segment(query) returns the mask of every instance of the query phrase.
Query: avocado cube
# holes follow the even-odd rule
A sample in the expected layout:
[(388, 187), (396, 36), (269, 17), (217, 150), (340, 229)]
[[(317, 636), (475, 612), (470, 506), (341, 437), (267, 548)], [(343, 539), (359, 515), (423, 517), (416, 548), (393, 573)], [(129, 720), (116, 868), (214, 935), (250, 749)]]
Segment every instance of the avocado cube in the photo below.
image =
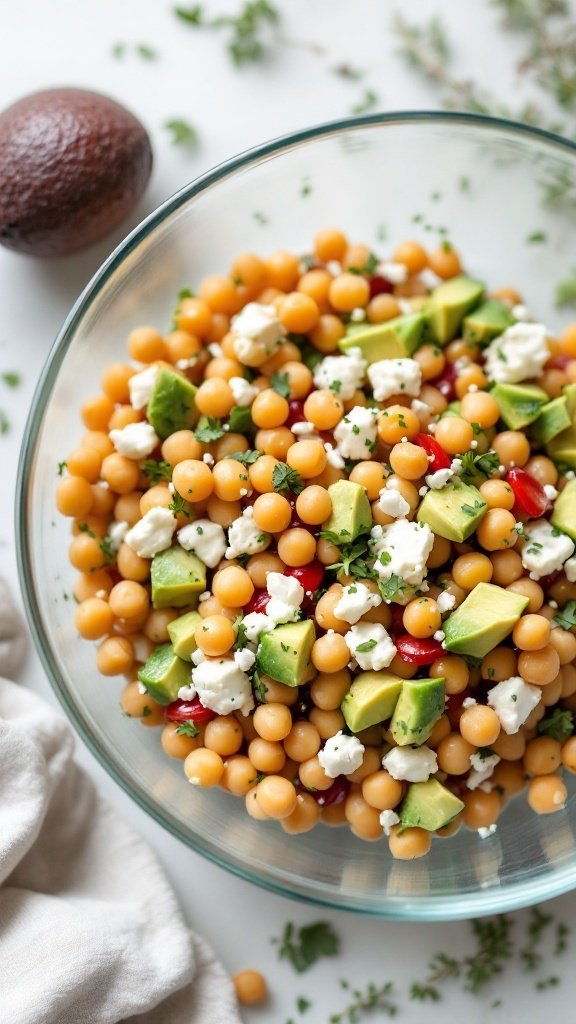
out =
[(345, 353), (351, 348), (360, 347), (364, 359), (370, 364), (383, 359), (403, 358), (410, 357), (424, 340), (427, 323), (426, 317), (420, 312), (397, 317), (383, 323), (372, 326), (351, 327), (339, 343), (340, 350)]
[(146, 688), (151, 697), (160, 704), (167, 705), (176, 699), (180, 688), (191, 684), (191, 666), (177, 656), (171, 643), (167, 643), (156, 648), (138, 672), (138, 679)]
[(309, 667), (312, 648), (316, 638), (314, 625), (311, 619), (297, 622), (279, 625), (262, 637), (257, 653), (256, 662), (258, 671), (288, 686), (299, 686), (304, 681)]
[(567, 410), (570, 417), (571, 425), (551, 440), (546, 446), (549, 456), (557, 463), (572, 469), (576, 469), (576, 384), (571, 384), (562, 389), (567, 401)]
[(152, 603), (154, 608), (181, 607), (197, 602), (198, 594), (206, 590), (206, 567), (192, 552), (186, 551), (178, 545), (175, 545), (157, 554), (152, 558), (151, 573)]
[(339, 537), (339, 543), (348, 543), (356, 539), (360, 534), (369, 532), (373, 524), (371, 508), (364, 486), (349, 480), (340, 480), (328, 487), (328, 493), (332, 502), (332, 511), (328, 520), (323, 524), (322, 529), (331, 532)]
[(464, 339), (478, 345), (486, 345), (496, 337), (500, 335), (510, 326), (514, 324), (515, 320), (507, 306), (497, 299), (487, 299), (463, 319), (463, 335)]
[(463, 542), (474, 532), (489, 507), (477, 488), (456, 478), (442, 488), (429, 490), (421, 503), (417, 513), (418, 521), (428, 524), (434, 533), (454, 542)]
[(195, 422), (197, 415), (195, 405), (196, 388), (189, 380), (176, 370), (172, 368), (165, 368), (159, 374), (148, 407), (147, 413), (148, 419), (159, 438), (163, 440), (176, 431), (191, 427)]
[(490, 392), (499, 405), (501, 418), (510, 429), (516, 430), (528, 425), (538, 418), (542, 409), (548, 402), (548, 394), (536, 385), (497, 383)]
[(348, 727), (354, 733), (389, 719), (392, 715), (402, 688), (403, 679), (390, 672), (383, 670), (360, 673), (354, 680), (341, 705), (341, 709)]
[(482, 658), (505, 639), (514, 627), (528, 603), (529, 599), (488, 583), (479, 583), (469, 594), (464, 601), (449, 617), (443, 624), (445, 634), (444, 647), (451, 652)]
[(180, 658), (186, 661), (191, 661), (191, 655), (197, 648), (195, 637), (195, 630), (197, 626), (202, 620), (198, 612), (191, 611), (168, 623), (167, 630), (174, 649), (175, 654)]
[(460, 400), (454, 400), (448, 404), (445, 410), (441, 413), (440, 418), (451, 416), (460, 416), (461, 404)]
[(413, 679), (404, 681), (394, 712), (391, 723), (391, 729), (395, 742), (400, 746), (415, 744), (422, 745), (429, 736), (434, 726), (445, 710), (445, 678), (435, 678), (433, 679)]
[(558, 528), (576, 542), (576, 479), (572, 479), (566, 485), (555, 501), (554, 508), (551, 518), (552, 525)]
[(444, 345), (456, 337), (459, 331), (464, 317), (479, 304), (484, 292), (483, 284), (464, 275), (460, 275), (442, 283), (432, 293), (427, 312), (429, 324), (433, 334), (440, 345)]
[(431, 831), (435, 831), (447, 825), (464, 807), (464, 803), (436, 779), (432, 778), (425, 782), (412, 783), (398, 811), (400, 822), (399, 832), (406, 828), (413, 827), (419, 827)]
[(568, 407), (566, 395), (562, 395), (543, 406), (537, 419), (532, 425), (530, 432), (531, 437), (536, 443), (545, 444), (572, 426), (572, 421)]

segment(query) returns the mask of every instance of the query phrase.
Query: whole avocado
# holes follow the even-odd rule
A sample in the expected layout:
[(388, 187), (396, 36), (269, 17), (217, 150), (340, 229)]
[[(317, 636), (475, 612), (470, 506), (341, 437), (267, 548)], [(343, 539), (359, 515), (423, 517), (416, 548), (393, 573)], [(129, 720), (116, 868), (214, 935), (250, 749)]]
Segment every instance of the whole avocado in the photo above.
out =
[(35, 93), (21, 99), (0, 114), (0, 243), (13, 250), (36, 256), (60, 256), (87, 247), (107, 234), (131, 212), (143, 193), (152, 171), (152, 152), (149, 138), (142, 124), (120, 104), (101, 94), (77, 88), (58, 88)]

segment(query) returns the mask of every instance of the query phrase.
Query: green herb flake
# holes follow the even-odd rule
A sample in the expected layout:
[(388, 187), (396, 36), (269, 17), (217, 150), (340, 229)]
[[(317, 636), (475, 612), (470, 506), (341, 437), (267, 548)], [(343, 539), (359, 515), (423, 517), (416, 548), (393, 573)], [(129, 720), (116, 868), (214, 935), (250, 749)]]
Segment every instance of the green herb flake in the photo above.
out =
[(576, 306), (576, 268), (574, 268), (568, 276), (556, 286), (555, 297), (555, 303), (557, 307)]
[(281, 493), (291, 492), (298, 495), (305, 487), (305, 482), (298, 473), (283, 462), (279, 462), (274, 468), (273, 472), (272, 481), (273, 488), (276, 493)]
[(221, 421), (213, 417), (205, 417), (202, 425), (197, 427), (194, 432), (196, 439), (202, 443), (211, 443), (220, 439), (226, 433), (223, 428)]
[(109, 565), (115, 562), (117, 553), (116, 547), (111, 537), (105, 535), (99, 542), (99, 546), (107, 565)]
[(377, 645), (377, 639), (372, 638), (362, 643), (355, 648), (355, 653), (367, 653), (374, 649)]
[(21, 378), (20, 374), (14, 371), (6, 371), (1, 374), (1, 378), (4, 383), (11, 389), (15, 389), (19, 387), (21, 383)]
[(262, 453), (257, 450), (249, 450), (245, 452), (237, 452), (227, 455), (227, 458), (238, 462), (245, 466), (249, 466), (253, 464), (261, 457)]
[(537, 728), (538, 733), (549, 736), (561, 743), (562, 743), (572, 735), (574, 731), (574, 716), (572, 711), (567, 709), (566, 710), (556, 707), (547, 715), (539, 721)]
[(60, 462), (59, 461), (58, 466), (57, 475), (61, 477), (64, 473), (67, 467), (67, 463), (65, 460)]
[(542, 244), (546, 243), (548, 239), (547, 234), (543, 231), (535, 231), (526, 236), (526, 244)]
[(191, 519), (194, 515), (194, 511), (191, 505), (176, 491), (172, 496), (172, 500), (167, 507), (175, 516), (182, 514)]
[(199, 730), (193, 721), (188, 721), (178, 725), (176, 731), (177, 735), (182, 735), (190, 737), (195, 737), (199, 735)]
[(181, 118), (173, 118), (164, 123), (164, 128), (169, 132), (172, 145), (193, 149), (197, 148), (199, 142), (199, 138), (197, 130), (191, 123)]
[(11, 426), (10, 422), (7, 416), (4, 411), (0, 410), (0, 435), (2, 436), (6, 435), (10, 432)]
[(278, 959), (287, 959), (297, 973), (304, 973), (319, 960), (324, 957), (331, 957), (337, 955), (340, 949), (340, 940), (330, 923), (321, 921), (297, 929), (291, 921), (286, 924), (281, 938), (271, 940), (278, 948)]
[(558, 626), (566, 630), (576, 627), (576, 600), (571, 600), (560, 610), (556, 614), (553, 618), (553, 623)]
[(167, 461), (150, 459), (145, 461), (140, 465), (143, 472), (148, 478), (152, 484), (157, 484), (163, 481), (172, 481), (172, 467)]
[(245, 436), (254, 430), (254, 426), (250, 411), (250, 406), (242, 407), (236, 406), (231, 409), (228, 422), (230, 432), (241, 434)]
[(277, 372), (272, 374), (270, 381), (271, 388), (286, 399), (290, 399), (291, 391), (288, 372)]
[(379, 103), (379, 96), (372, 88), (365, 89), (361, 98), (356, 104), (352, 106), (350, 112), (355, 115), (360, 115), (366, 113), (374, 108)]
[(141, 43), (135, 45), (136, 52), (143, 60), (151, 61), (157, 59), (158, 55), (157, 51), (153, 48), (147, 44)]

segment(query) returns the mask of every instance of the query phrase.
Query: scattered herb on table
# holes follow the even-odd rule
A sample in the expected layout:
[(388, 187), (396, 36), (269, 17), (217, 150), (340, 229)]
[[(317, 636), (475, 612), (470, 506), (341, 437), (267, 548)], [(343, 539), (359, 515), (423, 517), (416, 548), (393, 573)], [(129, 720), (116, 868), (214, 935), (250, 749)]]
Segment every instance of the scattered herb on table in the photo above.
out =
[(63, 476), (64, 472), (67, 467), (67, 463), (64, 459), (64, 461), (60, 461), (58, 464), (58, 468), (57, 472), (59, 477)]
[(157, 59), (158, 53), (154, 48), (147, 44), (141, 43), (135, 45), (135, 49), (136, 53), (143, 59), (149, 61)]
[(171, 135), (171, 144), (192, 149), (198, 147), (199, 138), (198, 133), (194, 126), (185, 120), (176, 118), (165, 122), (164, 127)]
[(1, 374), (2, 381), (10, 388), (14, 389), (20, 386), (21, 382), (21, 378), (20, 374), (14, 371), (6, 371)]
[(535, 231), (527, 236), (526, 241), (529, 244), (544, 244), (547, 240), (547, 234), (542, 231)]
[(266, 44), (263, 33), (272, 26), (277, 26), (280, 21), (280, 12), (266, 0), (248, 0), (240, 8), (237, 14), (221, 15), (210, 18), (203, 5), (198, 4), (188, 8), (182, 7), (173, 8), (175, 15), (190, 27), (211, 29), (217, 31), (223, 29), (228, 31), (227, 50), (234, 64), (238, 67), (261, 60), (266, 55)]
[[(378, 1009), (384, 1012), (387, 1016), (392, 1017), (396, 1016), (398, 1009), (397, 1004), (391, 1001), (393, 985), (390, 981), (380, 986), (370, 982), (364, 991), (357, 989), (350, 990), (352, 1001), (341, 1011), (330, 1015), (328, 1024), (342, 1024), (346, 1023), (353, 1024), (360, 1019), (359, 1014), (369, 1013), (373, 1010)], [(349, 984), (343, 981), (340, 986), (346, 990), (350, 988)]]
[(272, 939), (273, 944), (277, 945), (279, 959), (287, 959), (297, 973), (304, 973), (315, 963), (323, 957), (332, 957), (339, 953), (340, 945), (339, 938), (330, 923), (321, 921), (298, 928), (291, 922), (286, 923), (281, 939)]
[(566, 278), (557, 284), (555, 294), (555, 302), (557, 307), (576, 306), (576, 268), (574, 268)]
[(9, 433), (11, 428), (10, 422), (7, 416), (4, 411), (0, 410), (0, 435), (5, 435)]
[(373, 109), (378, 104), (379, 100), (378, 94), (372, 88), (366, 88), (361, 98), (351, 109), (351, 114), (359, 115), (367, 112)]

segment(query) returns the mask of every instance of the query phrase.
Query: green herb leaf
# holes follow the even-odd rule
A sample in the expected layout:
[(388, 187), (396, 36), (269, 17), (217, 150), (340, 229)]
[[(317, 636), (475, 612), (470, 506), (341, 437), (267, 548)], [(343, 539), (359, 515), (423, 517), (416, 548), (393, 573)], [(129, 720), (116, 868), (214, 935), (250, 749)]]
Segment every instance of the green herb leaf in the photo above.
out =
[(239, 462), (245, 466), (249, 466), (256, 462), (261, 457), (262, 453), (257, 450), (250, 450), (245, 452), (236, 452), (226, 456), (228, 458)]
[(21, 382), (21, 378), (20, 374), (14, 371), (6, 371), (1, 374), (1, 377), (4, 383), (10, 388), (14, 389), (20, 386)]
[(291, 394), (291, 390), (289, 380), (289, 374), (286, 372), (275, 372), (270, 379), (270, 387), (284, 398), (289, 399)]
[(273, 488), (276, 493), (281, 493), (291, 492), (298, 495), (305, 487), (305, 482), (298, 473), (283, 462), (280, 462), (274, 467), (272, 479)]
[(178, 7), (174, 8), (174, 14), (182, 21), (191, 26), (200, 26), (204, 24), (204, 11), (203, 6), (198, 4), (188, 8)]
[(553, 618), (554, 624), (566, 630), (576, 627), (576, 600), (571, 600), (560, 610), (556, 614)]
[(117, 551), (113, 541), (111, 537), (105, 535), (99, 542), (100, 549), (108, 565), (112, 564), (116, 561)]
[(11, 426), (10, 422), (7, 416), (3, 410), (0, 410), (0, 436), (4, 436), (10, 432)]
[(534, 231), (527, 236), (526, 241), (529, 244), (542, 244), (548, 241), (547, 234), (543, 231)]
[(143, 59), (149, 61), (157, 59), (158, 55), (157, 51), (147, 44), (140, 43), (136, 45), (135, 49), (137, 54)]
[(393, 601), (400, 592), (407, 588), (403, 579), (399, 576), (393, 573), (388, 580), (382, 581), (379, 582), (379, 589), (383, 600), (388, 603)]
[(241, 434), (245, 436), (254, 431), (254, 425), (252, 420), (249, 406), (244, 407), (233, 407), (229, 416), (229, 426), (230, 432)]
[(296, 1005), (298, 1010), (300, 1014), (305, 1014), (312, 1004), (306, 997), (299, 996), (296, 1001)]
[(167, 507), (176, 516), (179, 514), (183, 514), (188, 518), (192, 518), (195, 514), (192, 507), (177, 491), (172, 496), (172, 500)]
[(199, 729), (193, 721), (187, 721), (178, 725), (176, 730), (177, 734), (191, 737), (195, 737), (199, 735)]
[(164, 480), (167, 481), (172, 481), (172, 467), (167, 461), (150, 459), (145, 461), (141, 464), (141, 468), (152, 484), (156, 484)]
[(258, 670), (255, 670), (253, 674), (252, 681), (253, 689), (256, 696), (260, 703), (264, 703), (265, 701), (268, 688), (262, 679)]
[(576, 306), (576, 268), (574, 268), (568, 276), (556, 286), (555, 297), (556, 307)]
[(339, 938), (330, 923), (321, 921), (316, 923), (304, 926), (297, 930), (292, 922), (287, 922), (281, 939), (273, 939), (272, 942), (278, 946), (278, 953), (279, 959), (287, 959), (297, 973), (303, 973), (307, 970), (322, 957), (331, 957), (338, 954), (340, 946)]
[(67, 467), (67, 463), (65, 460), (58, 463), (58, 470), (57, 472), (59, 477), (63, 476), (64, 472)]
[(189, 122), (183, 119), (174, 118), (164, 123), (164, 128), (171, 134), (171, 144), (193, 149), (197, 147), (199, 142), (199, 137), (196, 128)]
[(543, 734), (549, 736), (562, 743), (572, 735), (574, 731), (574, 717), (572, 711), (563, 709), (556, 707), (538, 723), (537, 730), (539, 734)]
[(220, 420), (213, 417), (204, 417), (202, 423), (196, 427), (194, 433), (197, 440), (203, 443), (210, 443), (218, 440), (226, 434)]
[(355, 648), (355, 653), (367, 653), (374, 649), (377, 645), (377, 639), (372, 638), (362, 643)]
[(355, 115), (359, 115), (367, 112), (375, 107), (379, 100), (378, 94), (372, 88), (366, 88), (361, 98), (351, 109), (351, 113)]

